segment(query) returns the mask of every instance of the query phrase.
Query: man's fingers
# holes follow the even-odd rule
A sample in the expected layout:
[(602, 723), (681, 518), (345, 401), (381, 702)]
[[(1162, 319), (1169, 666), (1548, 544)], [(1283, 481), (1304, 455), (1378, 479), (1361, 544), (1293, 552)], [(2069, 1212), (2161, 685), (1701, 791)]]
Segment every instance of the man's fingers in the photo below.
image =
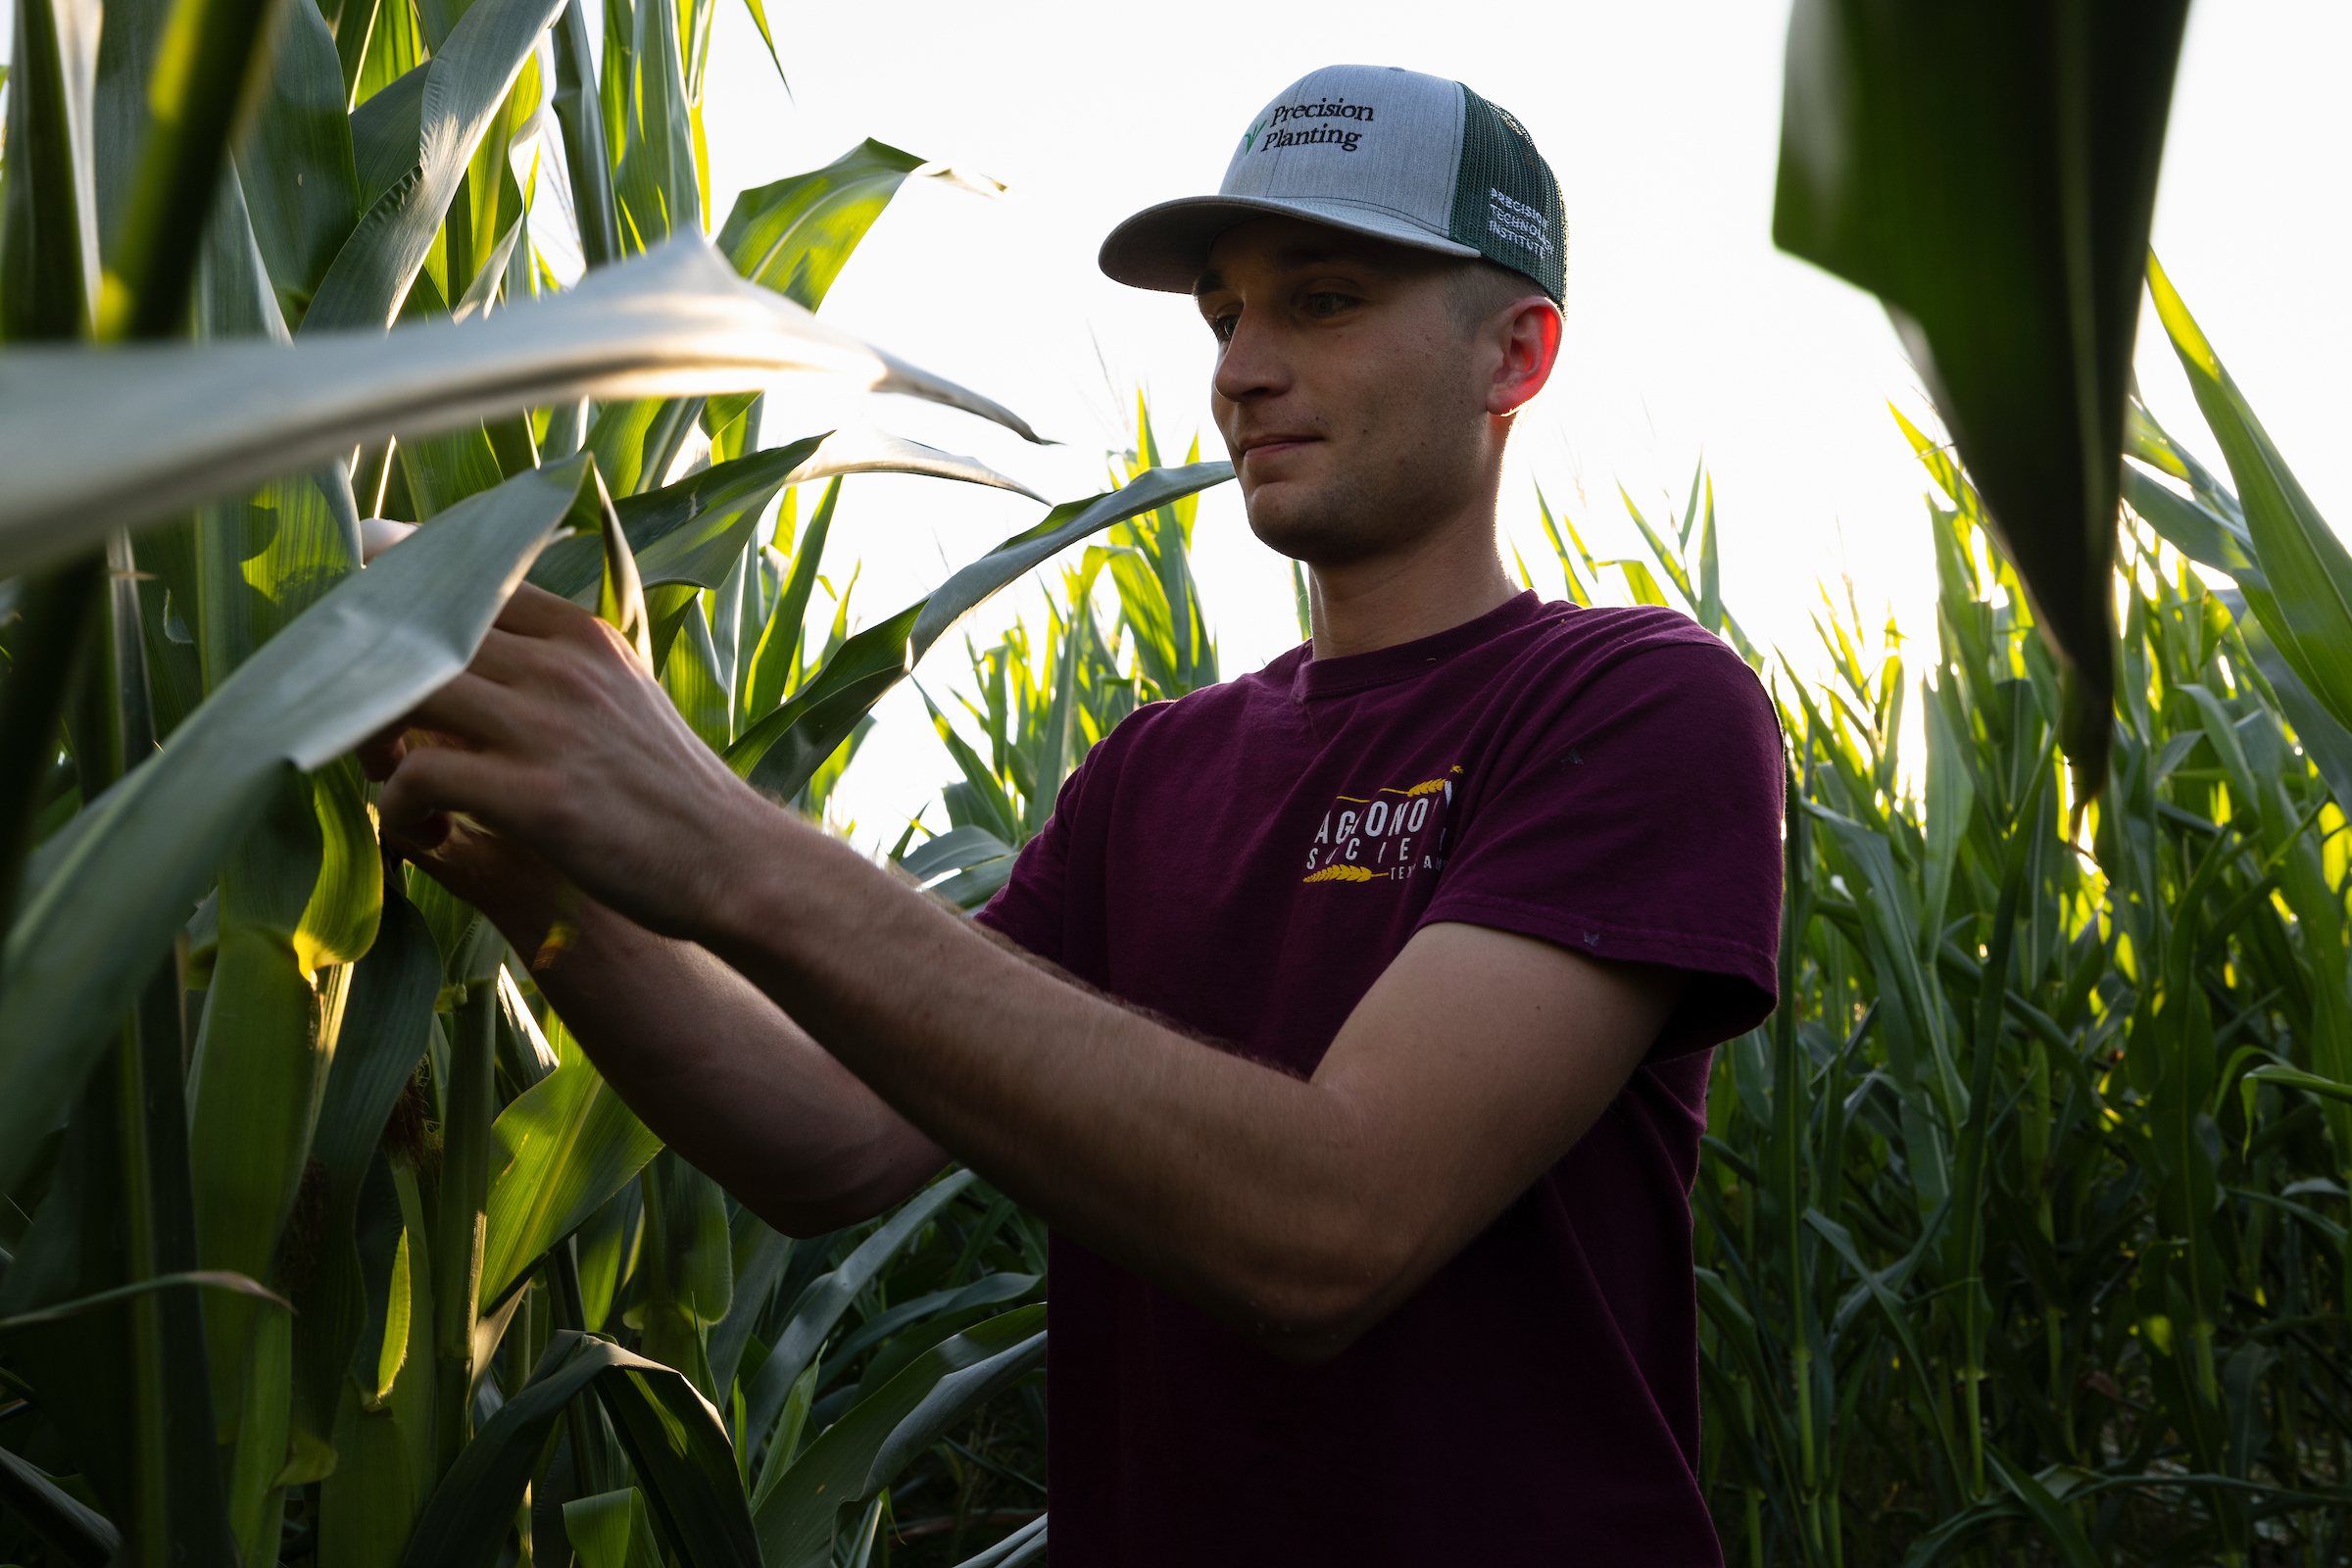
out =
[(498, 616), (496, 626), (520, 636), (549, 638), (581, 635), (594, 624), (596, 617), (589, 612), (557, 595), (526, 582), (518, 586)]
[(504, 686), (470, 670), (461, 673), (422, 701), (405, 719), (407, 726), (433, 730), (478, 744), (492, 743), (512, 737), (522, 714), (522, 704)]
[(407, 750), (404, 735), (407, 726), (405, 720), (387, 727), (364, 741), (355, 750), (365, 776), (379, 783), (388, 777)]
[(488, 808), (501, 799), (500, 783), (510, 764), (478, 753), (439, 747), (411, 749), (385, 783), (378, 800), (378, 812), (386, 834), (429, 850), (448, 834), (445, 812), (462, 809), (489, 816)]
[(392, 519), (376, 517), (361, 518), (361, 536), (363, 563), (369, 563), (376, 559), (380, 554), (416, 531), (416, 525)]

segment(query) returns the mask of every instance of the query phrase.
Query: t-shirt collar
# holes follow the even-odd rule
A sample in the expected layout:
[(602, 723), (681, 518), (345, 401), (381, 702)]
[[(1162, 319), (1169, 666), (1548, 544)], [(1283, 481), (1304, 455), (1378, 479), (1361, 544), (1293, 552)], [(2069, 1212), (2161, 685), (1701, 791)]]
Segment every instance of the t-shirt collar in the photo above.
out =
[(1310, 641), (1294, 651), (1296, 662), (1291, 672), (1290, 689), (1295, 700), (1305, 701), (1402, 680), (1425, 672), (1461, 653), (1535, 619), (1544, 602), (1534, 588), (1527, 588), (1484, 613), (1436, 633), (1362, 653), (1322, 659), (1312, 658)]

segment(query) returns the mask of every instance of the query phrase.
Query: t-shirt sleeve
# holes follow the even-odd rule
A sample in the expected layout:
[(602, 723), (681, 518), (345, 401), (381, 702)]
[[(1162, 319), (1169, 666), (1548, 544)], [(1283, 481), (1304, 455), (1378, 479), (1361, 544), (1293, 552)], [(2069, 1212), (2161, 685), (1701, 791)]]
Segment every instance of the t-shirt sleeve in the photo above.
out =
[(1045, 826), (1019, 850), (1007, 881), (973, 917), (980, 923), (1002, 933), (1030, 952), (1058, 964), (1065, 964), (1065, 924), (1070, 879), (1070, 858), (1085, 779), (1096, 753), (1091, 752), (1062, 783)]
[(1419, 925), (1455, 920), (1510, 930), (1599, 957), (1669, 965), (1689, 972), (1685, 993), (1644, 1060), (1654, 1063), (1719, 1043), (1760, 1024), (1776, 1004), (1782, 884), (1783, 760), (1777, 716), (1757, 678), (1728, 646), (1692, 640), (1636, 651), (1580, 684), (1516, 759), (1508, 757), (1464, 816)]

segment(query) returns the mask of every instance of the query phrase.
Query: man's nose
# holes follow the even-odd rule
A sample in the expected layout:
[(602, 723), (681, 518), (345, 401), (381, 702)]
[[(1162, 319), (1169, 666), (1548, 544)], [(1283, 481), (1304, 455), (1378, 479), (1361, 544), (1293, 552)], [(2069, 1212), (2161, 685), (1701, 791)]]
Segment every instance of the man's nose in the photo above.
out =
[(1288, 362), (1277, 332), (1271, 329), (1265, 313), (1245, 310), (1237, 316), (1232, 333), (1224, 345), (1212, 380), (1213, 389), (1222, 398), (1237, 403), (1286, 390), (1288, 382)]

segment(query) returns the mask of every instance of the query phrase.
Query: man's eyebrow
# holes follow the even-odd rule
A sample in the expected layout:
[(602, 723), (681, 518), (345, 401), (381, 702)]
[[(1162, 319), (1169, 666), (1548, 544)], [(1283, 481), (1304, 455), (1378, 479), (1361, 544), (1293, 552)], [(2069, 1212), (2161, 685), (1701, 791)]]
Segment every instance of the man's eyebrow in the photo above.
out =
[[(1370, 271), (1388, 274), (1395, 270), (1379, 257), (1362, 250), (1319, 244), (1286, 246), (1275, 253), (1275, 265), (1283, 270), (1300, 270), (1319, 266), (1336, 264), (1362, 268)], [(1221, 272), (1211, 270), (1202, 271), (1192, 287), (1196, 300), (1226, 287)]]

